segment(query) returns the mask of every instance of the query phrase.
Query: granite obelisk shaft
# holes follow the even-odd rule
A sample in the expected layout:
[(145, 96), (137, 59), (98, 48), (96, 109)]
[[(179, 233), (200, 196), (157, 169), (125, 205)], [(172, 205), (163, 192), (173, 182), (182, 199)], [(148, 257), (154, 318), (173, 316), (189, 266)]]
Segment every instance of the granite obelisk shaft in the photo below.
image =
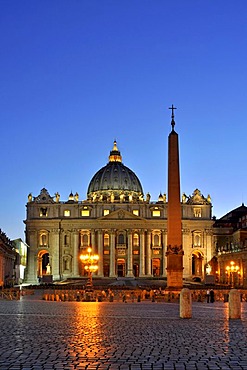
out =
[(168, 221), (167, 248), (166, 257), (167, 255), (167, 288), (183, 288), (183, 259), (182, 236), (182, 216), (180, 192), (180, 180), (179, 157), (179, 147), (178, 134), (175, 132), (174, 127), (175, 123), (173, 113), (172, 116), (172, 129), (168, 139), (168, 211), (167, 215)]

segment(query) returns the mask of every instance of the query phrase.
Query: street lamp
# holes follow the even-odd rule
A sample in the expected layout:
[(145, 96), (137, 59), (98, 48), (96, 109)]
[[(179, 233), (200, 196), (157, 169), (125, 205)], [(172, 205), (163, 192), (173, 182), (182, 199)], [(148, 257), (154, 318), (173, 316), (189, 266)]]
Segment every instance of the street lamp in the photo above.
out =
[(230, 278), (230, 284), (233, 289), (234, 286), (234, 273), (239, 273), (239, 266), (234, 264), (236, 263), (233, 260), (232, 262), (231, 260), (230, 265), (226, 266), (226, 271), (227, 273)]
[(86, 286), (86, 291), (91, 292), (89, 291), (93, 291), (92, 273), (97, 271), (98, 267), (97, 263), (99, 259), (99, 256), (96, 254), (92, 254), (92, 249), (93, 248), (89, 247), (87, 249), (87, 254), (82, 254), (81, 253), (80, 258), (84, 266), (84, 268), (87, 272), (88, 276), (88, 280)]

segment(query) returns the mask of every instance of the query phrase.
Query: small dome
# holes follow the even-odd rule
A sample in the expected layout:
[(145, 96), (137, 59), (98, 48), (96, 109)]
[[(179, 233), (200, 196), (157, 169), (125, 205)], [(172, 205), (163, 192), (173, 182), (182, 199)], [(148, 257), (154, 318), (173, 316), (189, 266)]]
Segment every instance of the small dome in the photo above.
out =
[(123, 164), (121, 155), (117, 147), (116, 141), (114, 141), (114, 145), (109, 157), (109, 161), (107, 165), (101, 168), (93, 177), (89, 184), (87, 195), (88, 199), (92, 199), (94, 201), (105, 201), (110, 200), (111, 202), (116, 201), (126, 201), (131, 199), (131, 201), (138, 200), (142, 199), (143, 195), (143, 190), (140, 182), (138, 178), (135, 173)]

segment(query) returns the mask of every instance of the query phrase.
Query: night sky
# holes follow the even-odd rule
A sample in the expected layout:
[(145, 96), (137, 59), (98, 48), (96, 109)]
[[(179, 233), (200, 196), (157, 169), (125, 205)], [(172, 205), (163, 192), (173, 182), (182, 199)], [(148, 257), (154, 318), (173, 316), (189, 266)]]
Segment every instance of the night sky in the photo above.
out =
[(149, 0), (44, 0), (40, 1), (0, 0), (0, 114), (1, 136), (0, 228), (12, 239), (20, 237), (24, 239), (24, 224), (27, 196), (30, 192), (36, 197), (44, 186), (52, 196), (58, 191), (65, 202), (71, 192), (78, 192), (81, 200), (86, 199), (87, 188), (93, 175), (108, 162), (108, 156), (115, 139), (122, 156), (124, 164), (134, 171), (141, 181), (145, 193), (151, 193), (151, 201), (157, 200), (160, 192), (167, 193), (167, 168), (168, 136), (171, 129), (171, 112), (168, 108), (173, 104), (177, 107), (175, 112), (176, 130), (179, 134), (180, 150), (181, 191), (190, 196), (197, 187), (204, 196), (211, 195), (214, 215), (219, 218), (229, 211), (247, 202), (246, 140), (247, 132), (247, 20), (247, 1)]

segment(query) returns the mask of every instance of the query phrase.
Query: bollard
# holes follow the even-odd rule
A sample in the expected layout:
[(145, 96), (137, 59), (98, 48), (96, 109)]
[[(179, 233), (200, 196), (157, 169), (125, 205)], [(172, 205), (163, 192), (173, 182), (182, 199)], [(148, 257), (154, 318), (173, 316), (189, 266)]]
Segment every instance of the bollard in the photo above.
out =
[(241, 319), (241, 303), (240, 294), (237, 289), (231, 289), (229, 295), (229, 319)]
[(180, 293), (180, 318), (191, 318), (192, 316), (192, 304), (191, 293), (189, 289), (187, 288), (183, 288)]

